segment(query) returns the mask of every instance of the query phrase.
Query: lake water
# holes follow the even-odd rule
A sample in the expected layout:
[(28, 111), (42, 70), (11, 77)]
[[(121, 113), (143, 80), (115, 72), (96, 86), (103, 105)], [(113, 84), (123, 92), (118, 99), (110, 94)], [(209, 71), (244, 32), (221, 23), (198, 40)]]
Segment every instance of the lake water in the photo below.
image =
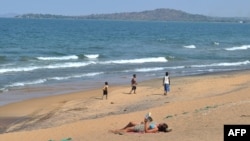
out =
[(29, 98), (58, 94), (92, 88), (102, 87), (107, 80), (110, 85), (126, 84), (130, 85), (130, 80), (133, 74), (137, 74), (138, 81), (148, 80), (155, 78), (163, 77), (167, 70), (172, 77), (202, 74), (238, 70), (245, 70), (250, 68), (250, 24), (230, 23), (176, 22), (123, 21), (81, 20), (35, 19), (0, 18), (0, 105)]

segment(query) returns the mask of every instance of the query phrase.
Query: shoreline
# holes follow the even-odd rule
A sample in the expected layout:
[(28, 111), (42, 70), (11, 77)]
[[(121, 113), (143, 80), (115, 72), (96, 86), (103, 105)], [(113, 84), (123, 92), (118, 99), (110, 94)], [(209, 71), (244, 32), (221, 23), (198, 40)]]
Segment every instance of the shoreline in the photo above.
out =
[[(133, 136), (127, 135), (122, 139), (115, 135), (107, 133), (108, 129), (120, 128), (129, 121), (140, 121), (145, 113), (151, 111), (156, 121), (163, 121), (168, 123), (175, 131), (167, 135), (159, 134), (159, 140), (165, 138), (178, 141), (183, 136), (194, 140), (192, 141), (207, 140), (221, 140), (223, 136), (222, 132), (224, 124), (250, 124), (250, 96), (246, 94), (250, 91), (250, 70), (242, 71), (191, 76), (175, 77), (171, 77), (171, 90), (168, 96), (163, 96), (163, 91), (162, 82), (160, 78), (139, 82), (137, 94), (127, 94), (130, 90), (130, 85), (125, 85), (111, 86), (109, 92), (109, 100), (101, 100), (102, 93), (100, 89), (96, 89), (60, 95), (32, 99), (20, 102), (10, 104), (0, 107), (0, 125), (11, 119), (19, 118), (20, 121), (8, 126), (8, 131), (0, 135), (0, 139), (9, 140), (22, 137), (29, 139), (34, 139), (34, 135), (38, 136), (41, 141), (47, 139), (52, 136), (58, 139), (62, 138), (62, 133), (67, 131), (73, 139), (77, 139), (96, 140), (101, 138), (105, 141), (114, 138), (118, 140), (138, 140), (138, 135)], [(143, 135), (139, 137), (146, 140), (155, 138), (155, 135)], [(89, 131), (82, 128), (87, 125), (94, 130)], [(48, 135), (39, 136), (40, 132), (46, 132)], [(77, 129), (73, 131), (68, 130), (73, 127)], [(104, 123), (104, 127), (97, 126)], [(205, 135), (207, 139), (201, 139)], [(48, 133), (54, 131), (52, 135)], [(83, 132), (86, 137), (83, 137)], [(32, 134), (31, 136), (26, 136)]]
[[(65, 83), (65, 82), (49, 85), (38, 85), (17, 89), (10, 90), (9, 92), (4, 93), (0, 93), (0, 99), (1, 99), (0, 103), (0, 107), (3, 106), (13, 103), (15, 103), (25, 101), (30, 99), (46, 97), (51, 96), (61, 95), (80, 92), (98, 89), (102, 87), (104, 82), (102, 82), (99, 80), (94, 82), (92, 81), (91, 83), (87, 82), (73, 82)], [(190, 75), (171, 76), (174, 78), (189, 77), (193, 77), (211, 75), (219, 75), (233, 73), (242, 73), (250, 71), (249, 69), (244, 69), (246, 70), (234, 70), (219, 72), (214, 72), (198, 74)], [(132, 78), (128, 77), (125, 78), (121, 76), (120, 75), (119, 79), (120, 81), (122, 77), (123, 78), (122, 82), (117, 82), (119, 83), (112, 84), (112, 86), (123, 86), (130, 85), (130, 79)], [(140, 82), (145, 82), (157, 79), (162, 79), (160, 78), (149, 78), (151, 79), (140, 80)]]

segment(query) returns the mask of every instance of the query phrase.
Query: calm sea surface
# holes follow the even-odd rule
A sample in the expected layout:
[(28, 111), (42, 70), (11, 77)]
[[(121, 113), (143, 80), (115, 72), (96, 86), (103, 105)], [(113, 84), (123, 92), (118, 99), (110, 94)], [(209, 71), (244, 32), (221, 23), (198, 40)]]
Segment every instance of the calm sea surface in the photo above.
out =
[(179, 76), (202, 74), (235, 70), (245, 70), (250, 68), (250, 24), (230, 23), (204, 23), (182, 22), (158, 22), (136, 21), (115, 21), (81, 20), (62, 20), (16, 19), (0, 18), (0, 105), (29, 98), (48, 95), (59, 94), (91, 88), (103, 87), (105, 81), (108, 81), (110, 85), (125, 84), (129, 84), (133, 73), (137, 75), (139, 81), (162, 77), (167, 70), (172, 77)]

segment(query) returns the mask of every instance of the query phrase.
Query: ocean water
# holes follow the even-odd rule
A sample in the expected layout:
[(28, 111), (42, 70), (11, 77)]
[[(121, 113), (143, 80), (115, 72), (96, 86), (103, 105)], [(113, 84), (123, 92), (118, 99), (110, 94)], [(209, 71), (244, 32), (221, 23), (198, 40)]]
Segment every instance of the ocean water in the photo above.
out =
[(66, 93), (64, 92), (77, 91), (93, 87), (95, 88), (103, 86), (105, 81), (108, 81), (110, 85), (125, 84), (129, 85), (132, 75), (136, 73), (139, 81), (162, 77), (167, 70), (172, 77), (177, 76), (181, 76), (203, 74), (236, 70), (245, 70), (250, 68), (250, 24), (230, 23), (166, 22), (132, 21), (113, 21), (91, 20), (28, 19), (0, 18), (0, 105), (15, 101), (33, 97)]

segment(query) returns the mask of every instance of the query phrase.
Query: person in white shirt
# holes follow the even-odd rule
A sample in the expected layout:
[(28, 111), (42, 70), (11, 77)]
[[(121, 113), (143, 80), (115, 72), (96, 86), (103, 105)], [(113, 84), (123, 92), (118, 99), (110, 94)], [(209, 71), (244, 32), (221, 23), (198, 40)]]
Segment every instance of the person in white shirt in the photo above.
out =
[(164, 95), (168, 95), (167, 94), (170, 90), (170, 79), (169, 74), (167, 71), (163, 79), (164, 93)]

